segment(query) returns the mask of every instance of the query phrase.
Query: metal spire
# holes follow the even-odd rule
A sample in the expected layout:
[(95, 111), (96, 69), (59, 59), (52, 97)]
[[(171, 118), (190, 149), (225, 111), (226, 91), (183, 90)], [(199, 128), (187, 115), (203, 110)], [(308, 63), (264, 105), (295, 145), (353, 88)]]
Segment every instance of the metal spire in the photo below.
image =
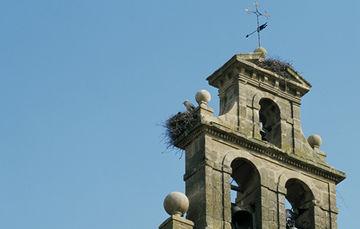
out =
[(260, 25), (260, 17), (265, 17), (267, 20), (270, 16), (266, 11), (263, 13), (259, 11), (259, 3), (256, 1), (254, 5), (255, 5), (255, 10), (244, 9), (248, 13), (252, 13), (256, 15), (257, 23), (257, 29), (254, 31), (246, 35), (246, 39), (255, 33), (257, 33), (258, 37), (258, 47), (261, 47), (261, 42), (260, 31), (261, 31), (267, 27), (267, 22), (264, 23)]

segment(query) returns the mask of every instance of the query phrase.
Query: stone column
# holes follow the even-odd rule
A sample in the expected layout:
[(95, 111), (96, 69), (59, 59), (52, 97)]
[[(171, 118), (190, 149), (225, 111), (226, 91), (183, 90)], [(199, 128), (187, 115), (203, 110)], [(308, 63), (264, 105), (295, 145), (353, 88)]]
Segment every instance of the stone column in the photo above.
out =
[(260, 106), (259, 104), (255, 103), (252, 108), (253, 116), (253, 138), (260, 140), (263, 138), (261, 138), (260, 129), (260, 120), (259, 116)]
[(277, 197), (278, 199), (277, 193), (271, 190), (266, 187), (262, 186), (261, 189), (261, 221), (255, 223), (260, 226), (256, 227), (258, 228), (267, 229), (279, 229), (278, 222), (279, 217), (278, 212), (278, 202)]

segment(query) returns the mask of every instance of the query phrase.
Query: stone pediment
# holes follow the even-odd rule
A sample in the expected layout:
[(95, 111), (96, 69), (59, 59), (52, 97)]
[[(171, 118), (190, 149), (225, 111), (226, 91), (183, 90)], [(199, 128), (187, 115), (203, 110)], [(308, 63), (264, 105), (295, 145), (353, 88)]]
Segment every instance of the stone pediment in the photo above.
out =
[[(263, 69), (261, 70), (265, 72), (269, 71), (274, 74), (278, 77), (285, 79), (298, 85), (305, 88), (310, 88), (311, 84), (302, 77), (291, 65), (291, 64), (278, 60), (274, 59), (256, 59), (254, 60), (250, 60), (249, 62), (253, 63), (258, 67)], [(241, 61), (246, 64), (245, 61), (239, 60), (241, 63)]]
[(238, 54), (234, 56), (226, 63), (207, 78), (209, 84), (215, 87), (220, 88), (223, 82), (226, 81), (226, 76), (237, 74), (245, 80), (253, 81), (255, 83), (262, 83), (286, 93), (296, 97), (301, 97), (307, 93), (311, 89), (311, 84), (307, 81), (288, 63), (279, 60), (268, 58), (264, 58), (263, 53), (256, 53), (242, 54)]

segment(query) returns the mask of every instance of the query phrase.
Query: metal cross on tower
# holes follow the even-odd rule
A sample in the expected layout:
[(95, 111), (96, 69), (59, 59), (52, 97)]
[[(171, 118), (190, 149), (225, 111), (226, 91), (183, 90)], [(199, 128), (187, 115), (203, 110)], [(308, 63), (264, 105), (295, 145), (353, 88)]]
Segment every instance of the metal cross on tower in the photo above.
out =
[(258, 46), (261, 47), (261, 43), (260, 32), (261, 31), (267, 27), (267, 22), (264, 23), (260, 25), (260, 17), (264, 17), (268, 19), (270, 16), (266, 11), (263, 13), (259, 11), (259, 3), (257, 2), (255, 2), (255, 10), (244, 9), (248, 13), (252, 13), (256, 15), (257, 21), (257, 29), (254, 31), (246, 35), (246, 39), (255, 33), (259, 34), (258, 35)]

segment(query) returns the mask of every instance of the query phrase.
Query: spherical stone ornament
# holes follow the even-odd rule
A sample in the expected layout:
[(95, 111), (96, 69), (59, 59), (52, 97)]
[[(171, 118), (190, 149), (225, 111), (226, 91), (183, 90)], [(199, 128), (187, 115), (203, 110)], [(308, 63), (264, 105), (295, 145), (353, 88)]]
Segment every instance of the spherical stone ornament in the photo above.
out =
[(265, 58), (267, 54), (267, 50), (263, 47), (259, 47), (253, 51), (256, 53), (262, 54), (261, 55), (261, 57)]
[(314, 147), (318, 148), (320, 147), (322, 143), (322, 139), (320, 135), (318, 135), (314, 134), (314, 135), (309, 136), (307, 140), (308, 140), (308, 142), (312, 148), (316, 148)]
[(187, 211), (189, 207), (189, 201), (185, 194), (184, 194), (180, 192), (171, 192), (171, 193), (167, 195), (164, 201), (164, 208), (166, 212), (170, 215), (176, 215), (180, 216), (184, 215)]
[(201, 103), (205, 103), (207, 104), (211, 99), (211, 94), (206, 90), (201, 90), (197, 92), (195, 98), (198, 104), (200, 105)]

